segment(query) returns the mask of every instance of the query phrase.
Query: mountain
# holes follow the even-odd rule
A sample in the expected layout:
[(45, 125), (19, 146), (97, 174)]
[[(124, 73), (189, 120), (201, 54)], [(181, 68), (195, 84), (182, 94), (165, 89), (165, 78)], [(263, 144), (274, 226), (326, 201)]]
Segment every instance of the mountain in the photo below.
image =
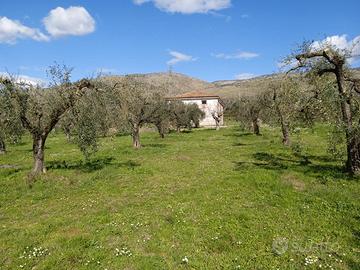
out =
[[(137, 74), (132, 74), (141, 77), (146, 81), (159, 86), (167, 85), (169, 90), (168, 95), (172, 95), (181, 94), (187, 92), (200, 91), (218, 95), (224, 99), (231, 98), (235, 98), (241, 96), (252, 96), (267, 90), (272, 82), (280, 81), (284, 74), (277, 73), (266, 75), (244, 80), (223, 80), (211, 82), (208, 82), (179, 73), (159, 72), (160, 73)], [(356, 78), (360, 78), (360, 68), (353, 69)], [(123, 76), (110, 76), (107, 78), (114, 78), (121, 79)]]
[(282, 76), (281, 74), (273, 74), (271, 75), (266, 75), (244, 80), (230, 80), (216, 81), (212, 83), (210, 87), (205, 90), (209, 92), (220, 95), (223, 98), (230, 98), (242, 96), (252, 96), (264, 91), (268, 89), (269, 85), (273, 82), (280, 80)]
[[(161, 72), (157, 73), (137, 74), (131, 74), (132, 76), (136, 76), (152, 84), (160, 87), (166, 85), (166, 89), (170, 89), (167, 94), (171, 96), (171, 95), (175, 95), (193, 91), (203, 91), (211, 86), (211, 83), (179, 73), (170, 72), (166, 72), (162, 73)], [(124, 76), (108, 76), (104, 77), (105, 80), (109, 79), (113, 79), (120, 80)]]
[(281, 74), (277, 74), (265, 75), (250, 79), (244, 80), (225, 80), (212, 82), (208, 82), (179, 73), (151, 73), (147, 74), (136, 74), (139, 76), (143, 76), (144, 80), (160, 86), (166, 84), (170, 85), (169, 95), (174, 95), (187, 92), (200, 91), (218, 95), (225, 99), (241, 96), (248, 96), (255, 95), (260, 92), (267, 90), (270, 83), (281, 78)]

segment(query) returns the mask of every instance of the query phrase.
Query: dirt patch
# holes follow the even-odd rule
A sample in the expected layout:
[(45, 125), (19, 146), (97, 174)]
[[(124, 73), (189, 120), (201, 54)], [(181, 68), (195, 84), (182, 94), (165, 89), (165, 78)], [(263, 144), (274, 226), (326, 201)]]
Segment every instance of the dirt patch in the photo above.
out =
[(285, 174), (284, 176), (283, 174), (281, 178), (284, 183), (293, 187), (293, 189), (297, 191), (301, 191), (305, 190), (306, 186), (304, 182), (296, 176), (292, 174)]
[(5, 165), (0, 165), (0, 169), (19, 169), (20, 167), (16, 165), (3, 164)]
[(179, 157), (178, 155), (176, 159), (182, 161), (190, 161), (191, 159), (192, 158), (184, 155), (179, 155)]
[(71, 228), (67, 228), (60, 231), (60, 234), (65, 237), (67, 238), (71, 238), (86, 234), (86, 233), (82, 232), (84, 231), (78, 228), (72, 227)]

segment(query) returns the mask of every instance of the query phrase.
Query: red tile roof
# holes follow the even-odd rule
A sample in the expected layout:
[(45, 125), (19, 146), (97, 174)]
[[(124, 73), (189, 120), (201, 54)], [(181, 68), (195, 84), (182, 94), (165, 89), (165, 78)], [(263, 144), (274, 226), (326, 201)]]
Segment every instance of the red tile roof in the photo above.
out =
[(177, 95), (174, 97), (175, 99), (190, 98), (221, 98), (217, 95), (216, 95), (200, 91), (191, 91), (193, 92), (182, 93), (184, 94)]

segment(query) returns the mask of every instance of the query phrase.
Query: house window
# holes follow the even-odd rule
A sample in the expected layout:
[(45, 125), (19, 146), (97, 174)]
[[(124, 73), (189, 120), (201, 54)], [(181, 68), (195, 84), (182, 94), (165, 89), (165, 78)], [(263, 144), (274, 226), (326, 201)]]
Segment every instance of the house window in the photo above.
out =
[(202, 100), (202, 104), (207, 104), (207, 100)]

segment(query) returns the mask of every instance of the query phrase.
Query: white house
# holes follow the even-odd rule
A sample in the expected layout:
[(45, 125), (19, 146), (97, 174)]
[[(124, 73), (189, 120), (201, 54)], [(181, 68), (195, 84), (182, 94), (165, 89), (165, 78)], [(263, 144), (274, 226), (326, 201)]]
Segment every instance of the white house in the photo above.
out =
[(168, 99), (175, 100), (180, 100), (186, 104), (197, 104), (200, 109), (205, 113), (204, 119), (200, 121), (200, 126), (207, 127), (212, 127), (216, 126), (216, 122), (214, 116), (220, 118), (220, 126), (224, 125), (223, 115), (224, 107), (224, 103), (218, 95), (214, 95), (203, 92), (195, 91), (193, 92), (189, 92), (182, 94), (176, 96)]

